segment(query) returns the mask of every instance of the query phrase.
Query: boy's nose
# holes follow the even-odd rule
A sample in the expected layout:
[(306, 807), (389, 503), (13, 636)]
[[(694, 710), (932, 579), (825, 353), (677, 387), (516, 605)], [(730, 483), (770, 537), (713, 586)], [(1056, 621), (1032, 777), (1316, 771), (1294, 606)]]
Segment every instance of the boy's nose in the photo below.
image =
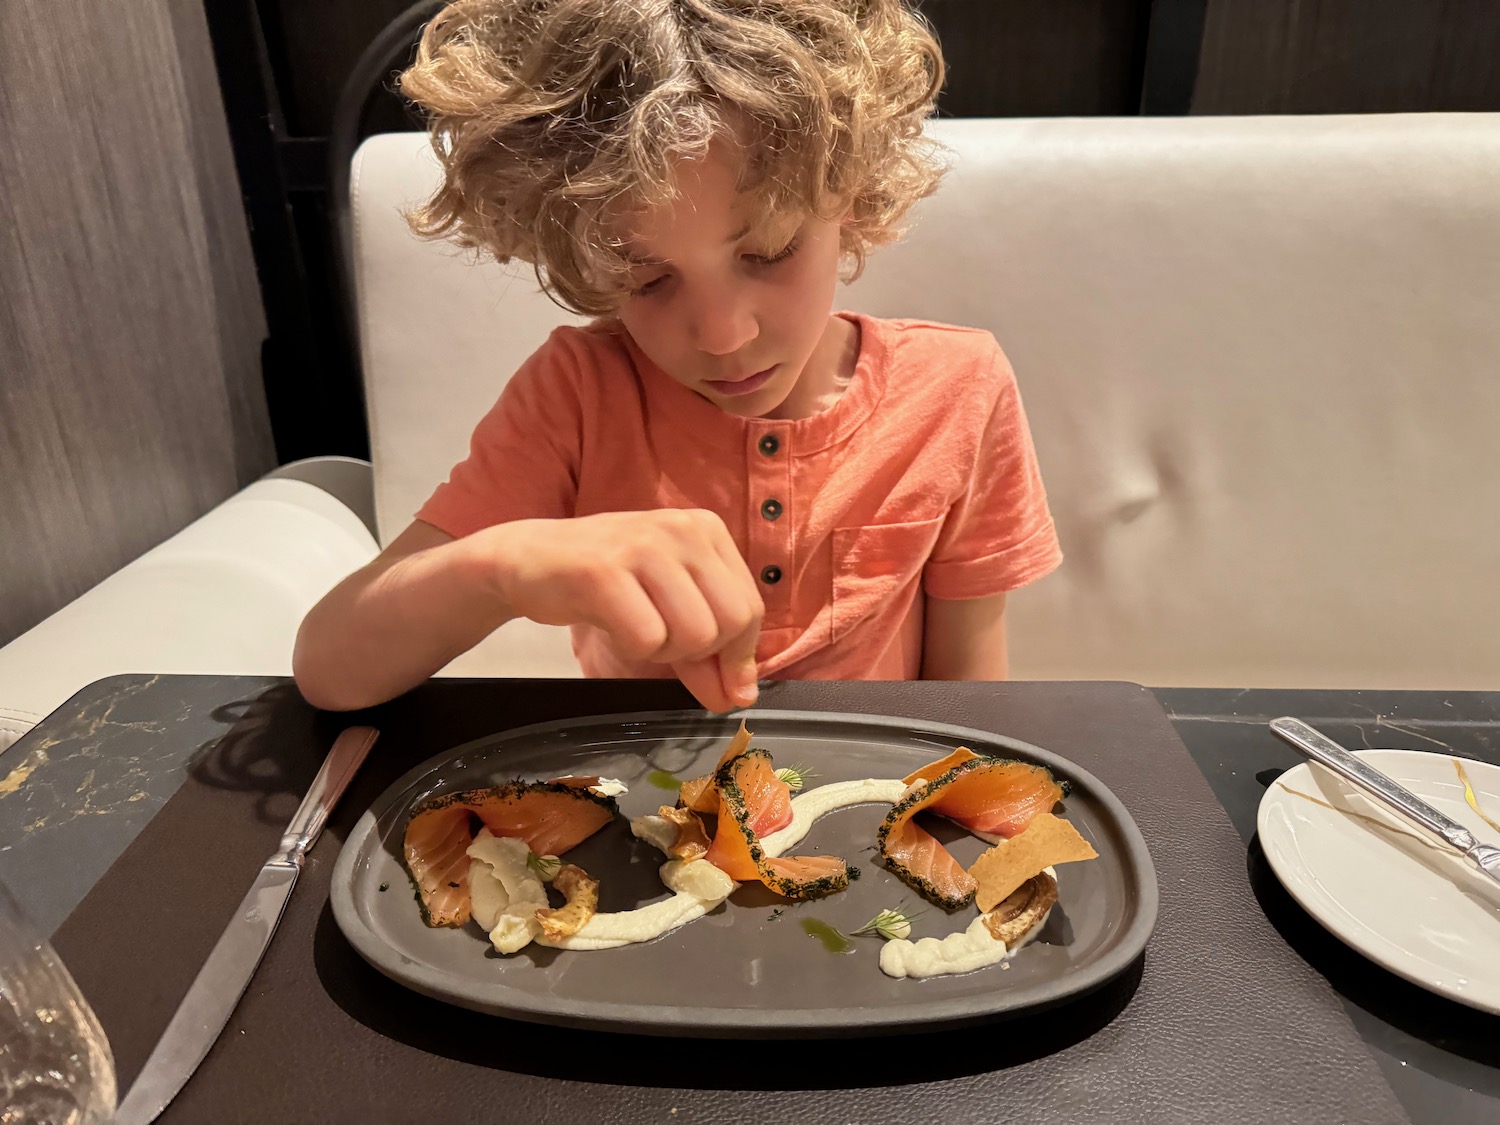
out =
[(758, 336), (757, 320), (748, 302), (736, 298), (732, 293), (720, 292), (701, 299), (694, 310), (693, 328), (696, 346), (703, 352), (716, 356), (731, 355)]

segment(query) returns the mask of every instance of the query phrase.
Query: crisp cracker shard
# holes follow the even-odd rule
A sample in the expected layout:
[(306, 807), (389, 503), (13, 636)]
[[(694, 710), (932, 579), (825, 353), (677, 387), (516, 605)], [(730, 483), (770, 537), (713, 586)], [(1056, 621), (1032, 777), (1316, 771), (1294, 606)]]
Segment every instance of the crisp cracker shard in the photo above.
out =
[(599, 882), (575, 865), (569, 864), (562, 867), (551, 882), (565, 897), (567, 903), (561, 908), (537, 909), (535, 916), (547, 938), (552, 940), (576, 935), (597, 911)]
[(708, 852), (711, 842), (699, 815), (689, 809), (662, 805), (657, 814), (675, 826), (677, 836), (667, 852), (672, 858), (687, 861), (703, 858)]
[(997, 844), (981, 855), (968, 870), (978, 885), (976, 900), (981, 912), (987, 913), (1028, 881), (1055, 864), (1097, 858), (1097, 852), (1066, 819), (1048, 813), (1037, 815), (1022, 832)]

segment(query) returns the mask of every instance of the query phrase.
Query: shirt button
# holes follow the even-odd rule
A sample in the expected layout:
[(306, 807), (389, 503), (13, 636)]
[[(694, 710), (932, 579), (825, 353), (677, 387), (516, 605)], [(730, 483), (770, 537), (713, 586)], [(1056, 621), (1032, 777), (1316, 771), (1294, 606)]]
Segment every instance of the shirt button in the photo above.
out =
[(781, 580), (782, 574), (781, 569), (774, 565), (768, 565), (761, 570), (760, 577), (762, 582), (768, 585), (773, 585), (777, 583)]
[(761, 506), (761, 514), (766, 520), (771, 521), (777, 520), (783, 512), (783, 506), (777, 499), (767, 499)]
[(779, 449), (780, 444), (778, 438), (771, 434), (766, 434), (759, 439), (758, 448), (762, 454), (769, 457), (774, 455)]

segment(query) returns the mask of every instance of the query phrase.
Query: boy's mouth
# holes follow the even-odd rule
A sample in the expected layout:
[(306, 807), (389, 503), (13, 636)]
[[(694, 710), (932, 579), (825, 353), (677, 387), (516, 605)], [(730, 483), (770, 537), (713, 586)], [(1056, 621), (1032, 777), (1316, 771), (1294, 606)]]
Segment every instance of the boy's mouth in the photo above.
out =
[(738, 380), (708, 380), (705, 384), (718, 394), (731, 397), (741, 396), (752, 393), (766, 384), (780, 365), (774, 365), (761, 371)]

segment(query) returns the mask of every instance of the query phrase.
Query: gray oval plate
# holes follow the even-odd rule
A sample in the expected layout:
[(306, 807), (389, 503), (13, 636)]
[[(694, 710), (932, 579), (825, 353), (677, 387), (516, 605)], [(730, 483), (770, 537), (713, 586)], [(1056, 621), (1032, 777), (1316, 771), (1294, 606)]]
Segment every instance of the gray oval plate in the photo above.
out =
[[(429, 929), (422, 921), (399, 856), (409, 807), (431, 794), (504, 781), (578, 774), (621, 778), (631, 790), (619, 799), (622, 815), (567, 856), (601, 880), (600, 910), (624, 910), (667, 896), (658, 876), (661, 854), (631, 837), (625, 820), (676, 798), (658, 784), (711, 770), (740, 720), (695, 713), (662, 712), (583, 718), (511, 730), (461, 746), (419, 766), (394, 783), (362, 817), (338, 857), (330, 893), (335, 920), (356, 950), (380, 972), (419, 992), (467, 1008), (523, 1020), (634, 1033), (738, 1036), (872, 1034), (934, 1030), (1053, 1005), (1102, 985), (1129, 965), (1145, 948), (1157, 914), (1158, 893), (1149, 853), (1139, 830), (1117, 798), (1092, 775), (1048, 751), (1009, 738), (960, 727), (879, 716), (766, 710), (746, 713), (754, 744), (771, 752), (778, 766), (806, 764), (816, 772), (811, 785), (868, 777), (900, 778), (957, 746), (1042, 763), (1073, 785), (1061, 811), (1095, 847), (1101, 858), (1059, 867), (1059, 904), (1037, 939), (1006, 963), (963, 975), (917, 980), (887, 978), (878, 967), (880, 937), (854, 938), (850, 953), (831, 953), (801, 925), (811, 919), (848, 933), (881, 910), (904, 903), (922, 910), (911, 936), (941, 936), (966, 927), (977, 912), (973, 907), (948, 916), (872, 862), (875, 830), (890, 806), (868, 805), (835, 812), (818, 821), (795, 854), (839, 854), (862, 872), (845, 893), (812, 903), (791, 904), (758, 886), (746, 885), (712, 913), (654, 941), (607, 951), (573, 952), (534, 946), (501, 958), (474, 922), (460, 929)], [(929, 826), (965, 866), (987, 845), (940, 823)]]

